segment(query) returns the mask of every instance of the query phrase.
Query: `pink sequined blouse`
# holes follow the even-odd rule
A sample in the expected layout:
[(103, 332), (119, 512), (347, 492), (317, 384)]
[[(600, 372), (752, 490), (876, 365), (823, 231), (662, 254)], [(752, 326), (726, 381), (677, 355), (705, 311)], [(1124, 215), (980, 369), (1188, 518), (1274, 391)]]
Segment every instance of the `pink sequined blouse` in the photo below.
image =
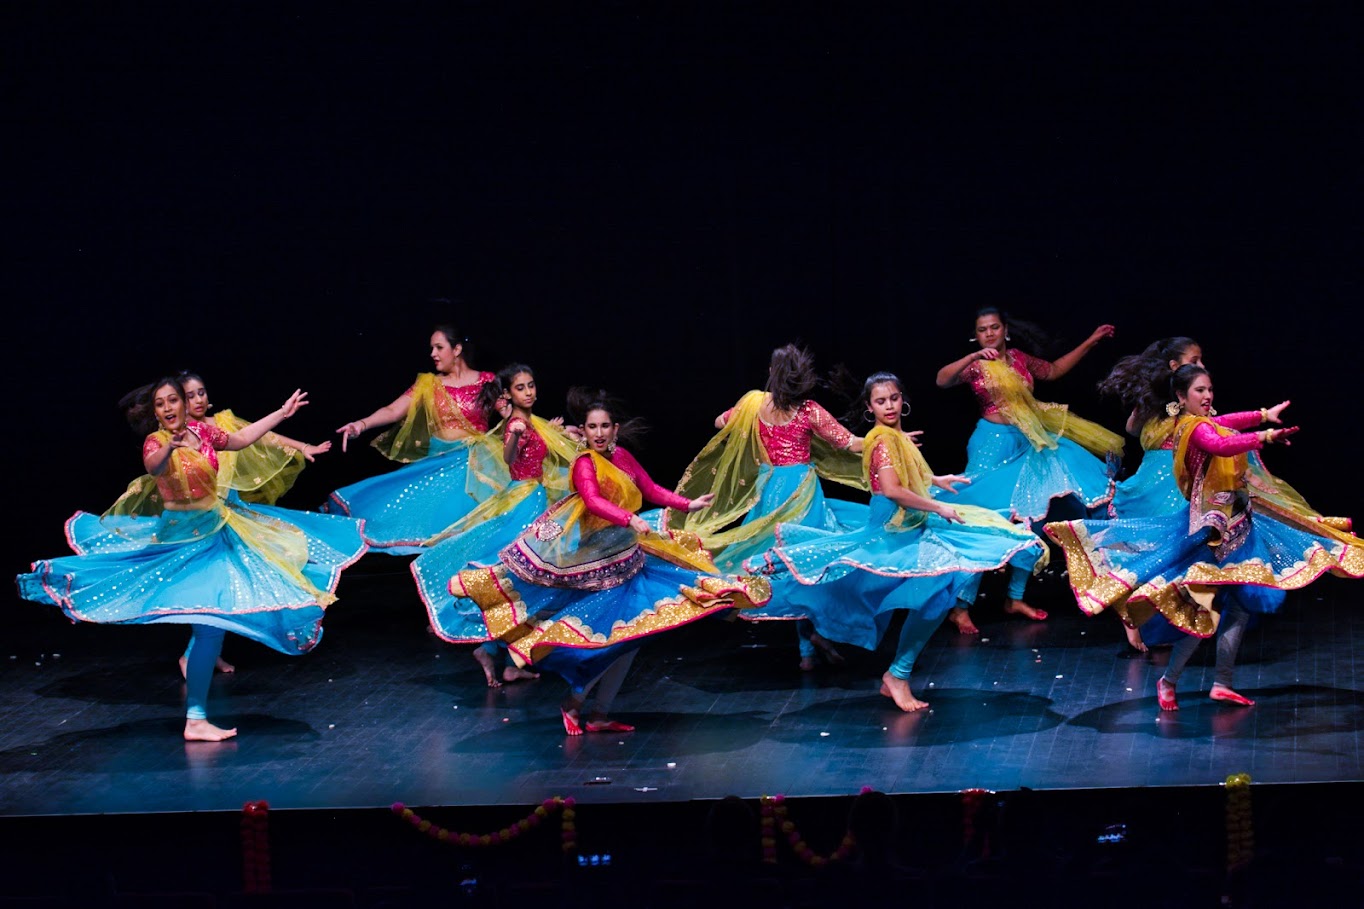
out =
[[(1264, 446), (1257, 433), (1242, 432), (1229, 436), (1223, 436), (1206, 423), (1201, 423), (1192, 430), (1190, 438), (1191, 447), (1209, 455), (1227, 457), (1253, 450), (1261, 450)], [(1261, 417), (1258, 411), (1220, 415), (1213, 420), (1219, 425), (1234, 430), (1245, 430), (1260, 426)], [(1193, 460), (1192, 453), (1187, 460)]]
[(508, 422), (507, 431), (512, 432), (520, 431), (513, 460), (508, 469), (511, 479), (515, 481), (541, 479), (544, 460), (548, 453), (548, 447), (545, 441), (531, 424), (519, 418), (514, 418)]
[[(1005, 353), (1005, 361), (1024, 381), (1029, 389), (1033, 389), (1035, 379), (1046, 380), (1050, 378), (1054, 366), (1051, 362), (1023, 352), (1014, 348), (1008, 348)], [(982, 367), (983, 360), (975, 360), (962, 370), (959, 377), (961, 381), (969, 384), (977, 399), (982, 417), (998, 413), (998, 403), (994, 401), (986, 384)]]
[(870, 456), (869, 473), (870, 489), (873, 494), (882, 494), (882, 489), (879, 477), (881, 470), (888, 467), (893, 468), (893, 462), (890, 456), (888, 447), (885, 442), (878, 442), (874, 447)]
[[(575, 460), (572, 470), (572, 481), (574, 489), (582, 498), (587, 510), (597, 516), (619, 526), (627, 526), (633, 514), (617, 505), (601, 494), (593, 459), (585, 453)], [(688, 499), (655, 483), (647, 474), (635, 458), (626, 450), (618, 446), (609, 458), (612, 464), (627, 474), (640, 490), (645, 501), (664, 507), (686, 510), (690, 503)]]
[[(477, 381), (469, 385), (451, 386), (439, 383), (446, 393), (434, 395), (437, 419), (443, 431), (463, 430), (464, 426), (455, 414), (461, 414), (477, 432), (486, 432), (489, 427), (487, 415), (476, 403), (484, 385), (496, 380), (495, 374), (488, 372), (480, 372)], [(410, 396), (413, 392), (412, 386), (405, 393)]]
[[(813, 437), (818, 436), (839, 449), (846, 449), (854, 437), (841, 423), (816, 402), (807, 399), (798, 406), (792, 418), (784, 424), (774, 425), (758, 419), (759, 437), (772, 465), (776, 467), (809, 464), (811, 460), (811, 442)], [(732, 413), (732, 408), (722, 416), (727, 423)]]
[[(156, 477), (158, 491), (164, 501), (170, 503), (191, 503), (216, 494), (216, 485), (201, 487), (192, 472), (181, 471), (174, 474), (168, 470)], [(229, 442), (228, 433), (213, 424), (191, 419), (185, 423), (200, 439), (199, 453), (205, 457), (216, 472), (219, 466), (217, 450), (225, 448)], [(142, 451), (144, 460), (164, 446), (156, 433), (146, 436)], [(176, 457), (177, 453), (173, 452), (171, 457)]]

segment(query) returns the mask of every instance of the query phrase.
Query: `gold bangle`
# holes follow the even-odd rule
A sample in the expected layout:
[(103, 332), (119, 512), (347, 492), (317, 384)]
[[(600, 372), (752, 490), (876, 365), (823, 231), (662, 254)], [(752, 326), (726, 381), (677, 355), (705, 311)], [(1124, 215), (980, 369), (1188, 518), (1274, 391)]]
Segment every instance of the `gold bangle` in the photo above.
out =
[(1267, 408), (1262, 407), (1259, 412), (1260, 414), (1261, 422), (1264, 423), (1269, 422), (1269, 416)]

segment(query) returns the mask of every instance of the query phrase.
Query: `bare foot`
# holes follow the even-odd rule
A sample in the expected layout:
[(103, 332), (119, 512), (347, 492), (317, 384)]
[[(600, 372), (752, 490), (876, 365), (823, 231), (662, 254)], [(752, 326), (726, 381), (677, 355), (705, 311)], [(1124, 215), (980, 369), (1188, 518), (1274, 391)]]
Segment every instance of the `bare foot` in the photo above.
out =
[(902, 711), (911, 712), (929, 707), (928, 703), (917, 699), (913, 695), (907, 680), (900, 679), (887, 672), (883, 674), (880, 690), (881, 694), (891, 698)]
[(810, 640), (818, 650), (823, 658), (832, 665), (840, 665), (846, 662), (844, 658), (829, 641), (816, 633), (811, 635)]
[(1176, 695), (1175, 686), (1161, 677), (1157, 682), (1157, 694), (1158, 704), (1163, 711), (1175, 711), (1179, 709), (1177, 702)]
[(959, 633), (966, 635), (971, 635), (980, 633), (978, 628), (971, 619), (968, 609), (964, 607), (953, 607), (949, 612), (949, 619), (957, 626)]
[(1243, 706), (1253, 706), (1255, 702), (1251, 699), (1244, 696), (1230, 688), (1215, 682), (1210, 691), (1209, 697), (1213, 700), (1227, 702)]
[(532, 680), (540, 678), (540, 674), (523, 668), (512, 665), (503, 667), (502, 676), (503, 681), (508, 682), (514, 682), (522, 680)]
[(809, 672), (813, 671), (817, 668), (818, 662), (814, 656), (810, 656), (808, 657), (802, 657), (799, 664), (801, 672)]
[(476, 648), (473, 653), (474, 658), (484, 672), (487, 686), (491, 688), (500, 688), (502, 683), (497, 679), (495, 669), (492, 658), (487, 652), (480, 648)]
[(196, 719), (187, 719), (184, 731), (184, 739), (188, 741), (200, 741), (213, 742), (222, 741), (237, 735), (237, 728), (227, 729), (217, 727), (206, 720)]
[(1048, 613), (1044, 610), (1032, 607), (1022, 600), (1008, 600), (1003, 608), (1006, 613), (1021, 615), (1035, 621), (1042, 621), (1048, 618)]
[[(224, 673), (231, 673), (235, 672), (235, 666), (227, 662), (220, 657), (216, 659), (215, 668), (216, 671)], [(183, 655), (179, 658), (178, 663), (182, 678), (187, 677), (187, 657)]]
[(1148, 652), (1147, 646), (1142, 639), (1139, 628), (1131, 627), (1123, 623), (1123, 626), (1129, 646), (1135, 650), (1141, 652)]

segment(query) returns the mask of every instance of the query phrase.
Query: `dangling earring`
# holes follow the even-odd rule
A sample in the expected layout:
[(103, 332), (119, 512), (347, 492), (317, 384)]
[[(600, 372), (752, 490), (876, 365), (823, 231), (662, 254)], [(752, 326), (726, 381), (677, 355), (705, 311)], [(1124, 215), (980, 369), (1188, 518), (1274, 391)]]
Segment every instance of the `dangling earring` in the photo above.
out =
[(1006, 342), (1011, 340), (1011, 336), (1006, 332), (1006, 334), (1005, 338)]
[(613, 454), (616, 449), (616, 442), (613, 440), (607, 444), (606, 448), (606, 452), (608, 455)]
[(1214, 407), (1208, 406), (1208, 414), (1211, 418), (1217, 416), (1217, 412)]
[(1165, 406), (1165, 410), (1168, 416), (1173, 417), (1178, 415), (1182, 411), (1183, 407), (1182, 403), (1175, 401), (1170, 401)]
[(907, 402), (903, 402), (902, 405), (901, 416), (907, 416), (911, 411), (911, 407)]

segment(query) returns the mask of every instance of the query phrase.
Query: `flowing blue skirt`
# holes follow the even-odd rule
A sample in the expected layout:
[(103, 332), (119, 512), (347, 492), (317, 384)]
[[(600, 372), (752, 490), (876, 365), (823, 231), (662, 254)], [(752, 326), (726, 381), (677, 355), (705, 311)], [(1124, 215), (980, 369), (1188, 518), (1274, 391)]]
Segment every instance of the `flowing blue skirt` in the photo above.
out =
[[(601, 674), (616, 658), (642, 645), (647, 637), (732, 609), (729, 601), (720, 600), (710, 609), (688, 601), (681, 590), (696, 587), (699, 577), (695, 569), (681, 567), (647, 553), (641, 570), (624, 583), (608, 589), (592, 591), (535, 585), (516, 580), (516, 590), (526, 609), (540, 623), (552, 623), (556, 630), (550, 650), (535, 660), (523, 641), (508, 640), (508, 648), (536, 668), (555, 672), (576, 688), (581, 688)], [(687, 617), (683, 622), (671, 617), (655, 625), (650, 619), (667, 611), (667, 604), (682, 604)], [(620, 628), (630, 629), (623, 638), (611, 644), (606, 641)]]
[(1118, 518), (1157, 516), (1187, 512), (1187, 500), (1179, 489), (1174, 476), (1173, 451), (1168, 449), (1143, 450), (1141, 461), (1137, 470), (1133, 475), (1117, 484), (1112, 503), (1113, 509)]
[(1239, 547), (1219, 558), (1208, 544), (1212, 532), (1205, 528), (1190, 535), (1187, 505), (1181, 514), (1113, 520), (1064, 522), (1048, 525), (1047, 532), (1065, 549), (1072, 588), (1083, 611), (1094, 614), (1112, 604), (1116, 595), (1126, 594), (1133, 606), (1148, 603), (1184, 633), (1192, 633), (1192, 606), (1174, 593), (1190, 588), (1235, 588), (1235, 596), (1252, 615), (1277, 612), (1288, 590), (1302, 588), (1329, 570), (1340, 574), (1347, 544), (1281, 520), (1274, 513), (1259, 509), (1251, 515), (1251, 525)]
[[(866, 504), (844, 500), (826, 498), (819, 479), (815, 476), (815, 491), (808, 509), (790, 524), (814, 528), (833, 533), (861, 527), (867, 523), (868, 508)], [(780, 466), (762, 465), (758, 478), (763, 487), (758, 500), (741, 523), (749, 524), (773, 513), (795, 495), (800, 485), (815, 469), (809, 464)], [(747, 574), (768, 574), (773, 568), (768, 562), (770, 549), (777, 543), (775, 528), (773, 532), (731, 545), (712, 555), (717, 566), (726, 572), (741, 572)], [(804, 618), (804, 612), (774, 596), (769, 605), (762, 608), (742, 610), (741, 617), (751, 620), (790, 620)], [(652, 526), (657, 526), (663, 511), (654, 510), (641, 515)]]
[(876, 648), (895, 609), (911, 609), (927, 620), (941, 619), (969, 590), (971, 599), (983, 573), (1011, 565), (1030, 570), (1046, 550), (1042, 540), (1021, 526), (1015, 533), (986, 525), (951, 523), (937, 515), (929, 515), (921, 525), (904, 530), (886, 526), (898, 507), (884, 496), (872, 495), (866, 524), (857, 530), (832, 532), (798, 525), (780, 524), (777, 546), (771, 552), (773, 600), (786, 600), (785, 608), (810, 618), (820, 636), (871, 650)]
[(1059, 438), (1057, 448), (1036, 450), (1020, 430), (1011, 425), (994, 423), (980, 419), (969, 440), (967, 450), (968, 462), (962, 474), (972, 481), (953, 494), (934, 487), (931, 494), (952, 504), (965, 504), (991, 509), (1010, 519), (1030, 523), (1045, 518), (1053, 500), (1072, 497), (1087, 510), (1107, 505), (1113, 497), (1116, 465), (1110, 466), (1068, 438)]
[[(75, 554), (34, 563), (30, 572), (17, 577), (21, 597), (60, 607), (71, 620), (105, 624), (177, 623), (210, 625), (247, 637), (288, 655), (308, 652), (320, 641), (324, 608), (309, 590), (254, 548), (236, 527), (283, 524), (302, 532), (307, 542), (307, 560), (299, 572), (315, 588), (334, 594), (341, 572), (365, 552), (360, 522), (350, 518), (244, 503), (233, 495), (226, 504), (206, 511), (168, 511), (157, 517), (109, 517), (79, 512), (67, 522), (67, 538)], [(224, 522), (223, 508), (233, 517)]]
[(432, 438), (429, 456), (336, 490), (330, 494), (329, 509), (363, 520), (366, 541), (372, 550), (394, 555), (407, 555), (422, 552), (426, 540), (444, 530), (471, 511), (479, 502), (468, 490), (477, 486), (469, 483), (469, 442), (465, 439), (450, 441)]
[(451, 580), (460, 570), (497, 564), (499, 551), (514, 540), (550, 506), (544, 486), (536, 480), (516, 481), (484, 504), (491, 507), (501, 498), (517, 495), (527, 486), (535, 487), (522, 501), (502, 515), (481, 521), (425, 550), (409, 565), (421, 598), (426, 606), (433, 630), (442, 639), (452, 643), (478, 643), (491, 639), (481, 611), (471, 599), (454, 596), (450, 588)]

